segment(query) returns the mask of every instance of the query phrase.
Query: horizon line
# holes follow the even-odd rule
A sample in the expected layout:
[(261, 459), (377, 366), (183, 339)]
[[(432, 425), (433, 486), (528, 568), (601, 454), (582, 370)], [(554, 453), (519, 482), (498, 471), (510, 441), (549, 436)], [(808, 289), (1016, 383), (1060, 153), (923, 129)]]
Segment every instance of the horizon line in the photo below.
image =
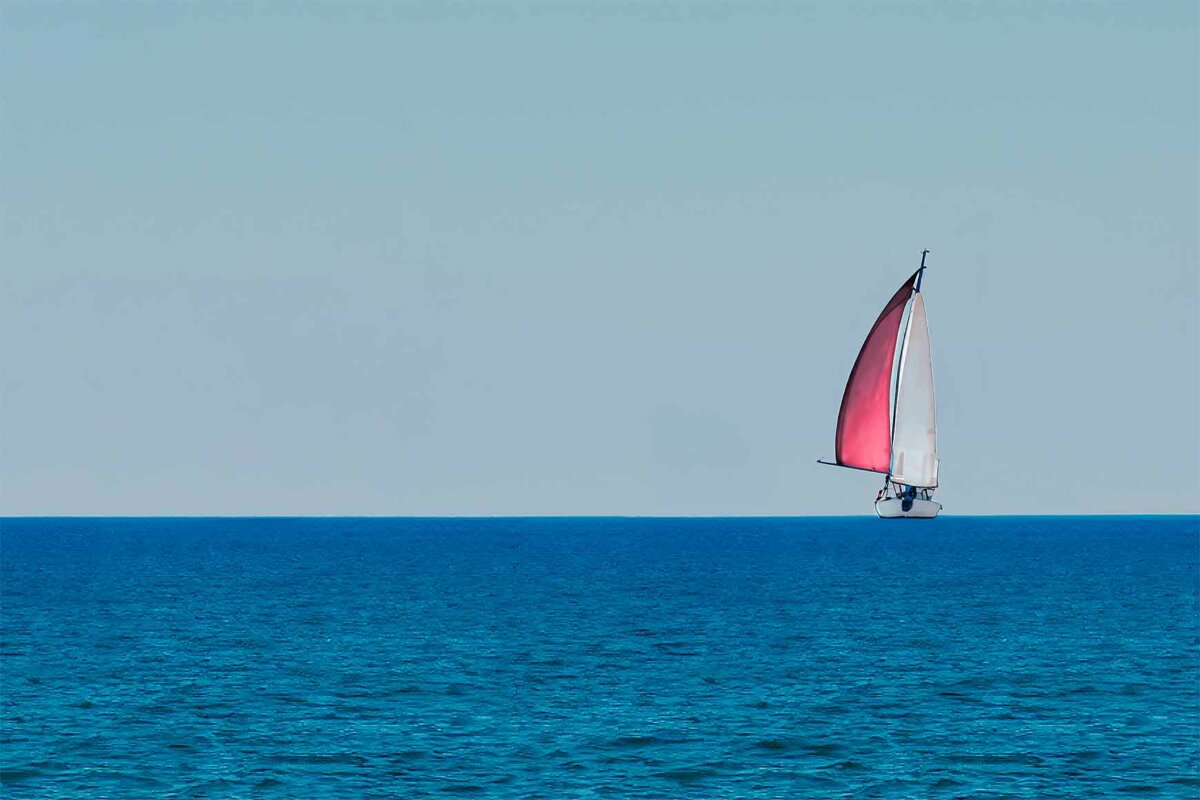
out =
[[(393, 520), (507, 520), (543, 519), (547, 520), (586, 519), (680, 519), (699, 520), (732, 519), (876, 519), (875, 515), (867, 514), (577, 514), (474, 514), (452, 515), (426, 514), (6, 514), (0, 513), (0, 520), (57, 519), (274, 519), (366, 519)], [(1119, 512), (1085, 513), (1056, 512), (1046, 513), (977, 514), (940, 514), (938, 518), (1093, 518), (1116, 517), (1200, 517), (1200, 511), (1184, 512)]]

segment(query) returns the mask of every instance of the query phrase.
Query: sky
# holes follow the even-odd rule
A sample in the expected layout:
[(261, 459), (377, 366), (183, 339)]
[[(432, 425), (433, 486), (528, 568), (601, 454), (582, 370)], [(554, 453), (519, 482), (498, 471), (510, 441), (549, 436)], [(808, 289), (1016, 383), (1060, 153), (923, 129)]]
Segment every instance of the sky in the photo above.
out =
[(938, 394), (941, 500), (947, 514), (1200, 512), (1200, 29), (1196, 2), (406, 3), (7, 3), (0, 20), (0, 514), (723, 515), (870, 514), (878, 477), (815, 464), (830, 455), (843, 384), (872, 319), (929, 248), (925, 289)]

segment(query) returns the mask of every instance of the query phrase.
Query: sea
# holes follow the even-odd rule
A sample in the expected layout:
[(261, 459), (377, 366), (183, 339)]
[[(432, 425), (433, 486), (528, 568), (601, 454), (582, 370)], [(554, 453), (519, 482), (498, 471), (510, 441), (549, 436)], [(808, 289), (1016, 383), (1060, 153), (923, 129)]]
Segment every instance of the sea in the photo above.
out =
[(932, 521), (882, 521), (864, 518), (6, 518), (0, 521), (0, 793), (5, 798), (750, 798), (1195, 798), (1200, 796), (1200, 517), (945, 517)]

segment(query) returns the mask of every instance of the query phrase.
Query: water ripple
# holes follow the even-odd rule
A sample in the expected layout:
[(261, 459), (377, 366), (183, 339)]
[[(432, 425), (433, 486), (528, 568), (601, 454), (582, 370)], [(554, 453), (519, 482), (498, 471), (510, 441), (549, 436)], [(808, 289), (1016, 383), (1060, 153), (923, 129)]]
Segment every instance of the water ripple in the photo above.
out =
[(4, 520), (0, 528), (0, 784), (5, 798), (289, 798), (486, 797), (490, 798), (679, 797), (1068, 798), (1122, 796), (1194, 798), (1200, 790), (1198, 586), (1200, 527), (1196, 518), (950, 519), (923, 526), (882, 525), (873, 520)]

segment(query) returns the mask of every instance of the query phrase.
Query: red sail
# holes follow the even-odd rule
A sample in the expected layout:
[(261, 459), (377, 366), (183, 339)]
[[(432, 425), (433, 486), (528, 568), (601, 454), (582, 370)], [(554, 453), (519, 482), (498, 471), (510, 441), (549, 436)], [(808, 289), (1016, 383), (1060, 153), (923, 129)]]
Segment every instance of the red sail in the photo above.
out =
[(914, 273), (892, 297), (875, 322), (860, 351), (850, 375), (841, 404), (836, 433), (836, 460), (841, 465), (884, 473), (889, 472), (891, 453), (889, 410), (889, 398), (895, 350), (904, 307), (912, 292), (917, 273)]

